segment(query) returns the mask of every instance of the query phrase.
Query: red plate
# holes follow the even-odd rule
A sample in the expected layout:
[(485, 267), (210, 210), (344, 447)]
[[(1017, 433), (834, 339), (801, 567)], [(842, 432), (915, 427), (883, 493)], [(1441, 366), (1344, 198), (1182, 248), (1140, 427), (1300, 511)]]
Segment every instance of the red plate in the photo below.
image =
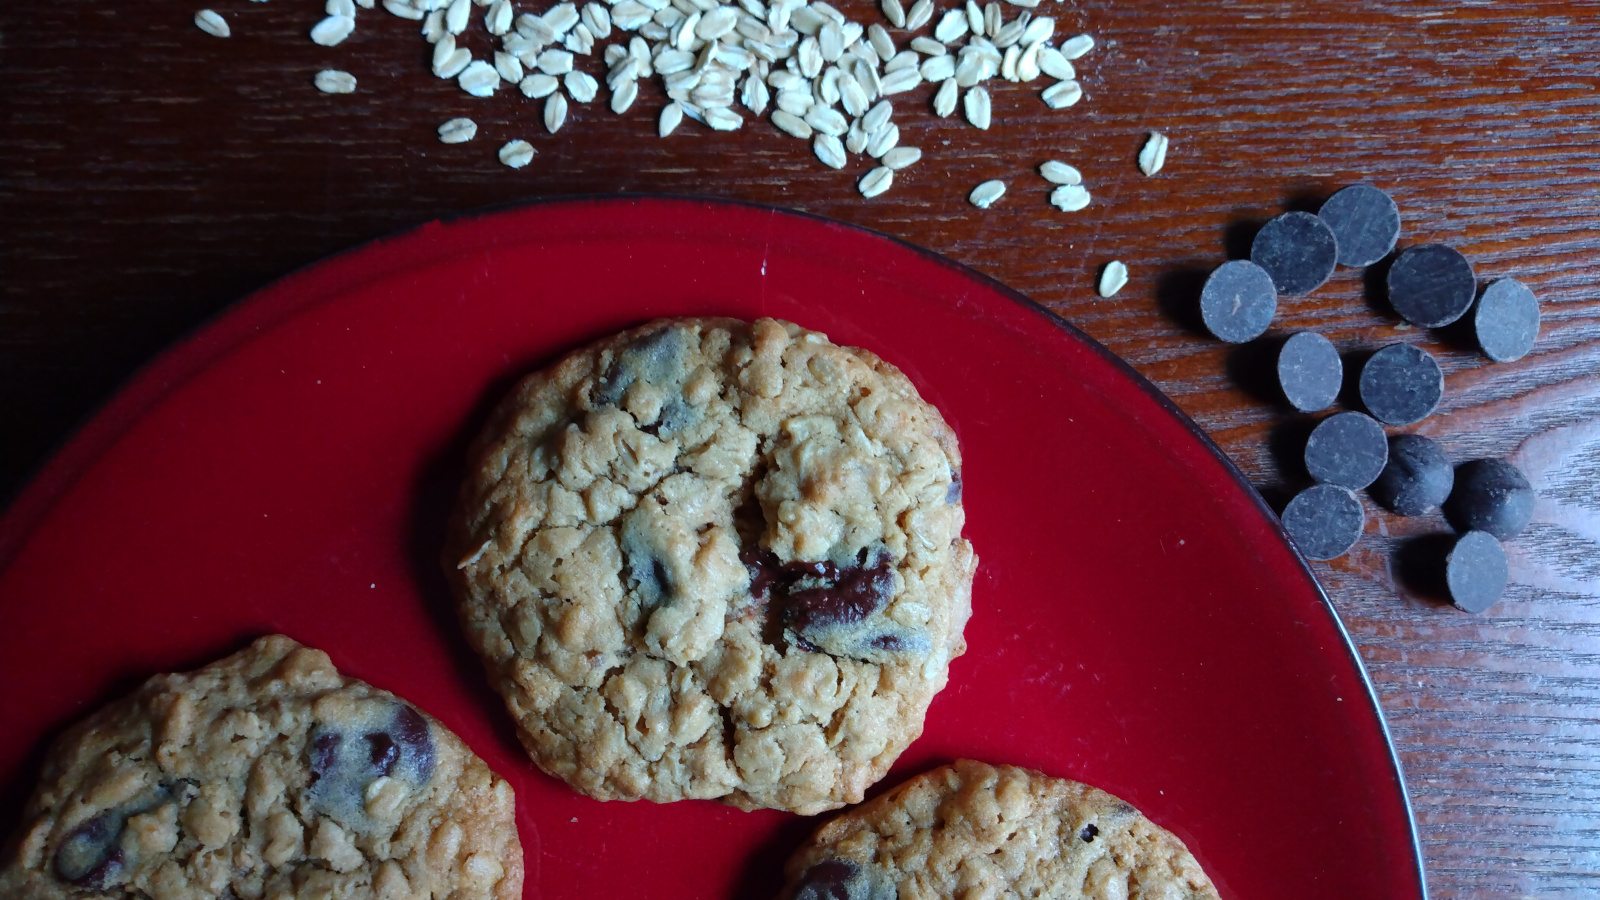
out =
[(959, 756), (1018, 764), (1085, 781), (1124, 797), (1183, 838), (1230, 900), (1423, 898), (1419, 850), (1393, 750), (1366, 677), (1334, 612), (1256, 494), (1199, 430), (1126, 365), (1068, 325), (973, 271), (872, 233), (800, 215), (746, 206), (662, 199), (561, 202), (423, 228), (310, 268), (252, 297), (145, 369), (44, 470), (0, 523), (0, 763), (5, 828), (14, 823), (49, 736), (154, 672), (195, 667), (274, 630), (328, 651), (341, 670), (407, 697), (452, 728), (516, 786), (529, 897), (772, 897), (783, 859), (817, 822), (775, 812), (744, 813), (709, 802), (606, 804), (579, 797), (530, 766), (459, 632), (435, 561), (467, 440), (512, 379), (587, 341), (660, 315), (779, 316), (874, 351), (902, 368), (952, 423), (962, 439), (968, 534), (981, 557), (968, 645), (916, 742), (885, 784)]

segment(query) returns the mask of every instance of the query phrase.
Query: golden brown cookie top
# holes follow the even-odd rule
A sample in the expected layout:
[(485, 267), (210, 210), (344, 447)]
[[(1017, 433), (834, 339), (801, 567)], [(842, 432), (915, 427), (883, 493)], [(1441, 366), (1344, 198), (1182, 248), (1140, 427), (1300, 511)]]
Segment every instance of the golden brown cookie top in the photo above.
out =
[(282, 636), (268, 636), (240, 652), (192, 673), (155, 676), (132, 695), (93, 714), (56, 741), (0, 875), (0, 896), (42, 900), (86, 897), (256, 900), (316, 896), (370, 898), (449, 896), (487, 900), (520, 899), (523, 876), (512, 789), (443, 726), (391, 694), (339, 674), (325, 654)]
[(445, 555), (469, 639), (483, 657), (535, 763), (585, 793), (603, 799), (717, 798), (746, 808), (771, 807), (810, 813), (856, 801), (921, 730), (924, 713), (963, 644), (975, 558), (961, 534), (960, 459), (952, 430), (900, 372), (867, 351), (833, 345), (823, 335), (776, 320), (682, 319), (658, 321), (599, 342), (522, 381), (496, 411), (477, 445)]
[(961, 760), (912, 779), (868, 803), (844, 813), (823, 826), (786, 864), (786, 900), (932, 900), (936, 898), (1053, 898), (1063, 900), (1218, 900), (1213, 885), (1181, 841), (1118, 798), (1089, 786), (1026, 769)]

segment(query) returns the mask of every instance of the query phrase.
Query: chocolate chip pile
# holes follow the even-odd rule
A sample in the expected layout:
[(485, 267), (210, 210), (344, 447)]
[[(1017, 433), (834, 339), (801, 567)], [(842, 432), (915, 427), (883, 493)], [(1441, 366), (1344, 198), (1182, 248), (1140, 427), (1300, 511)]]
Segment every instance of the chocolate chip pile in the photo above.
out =
[[(1298, 493), (1282, 511), (1281, 522), (1298, 549), (1308, 558), (1328, 561), (1350, 551), (1364, 531), (1365, 514), (1355, 491), (1366, 489), (1381, 504), (1401, 516), (1421, 516), (1440, 508), (1462, 533), (1445, 560), (1445, 582), (1456, 607), (1482, 613), (1500, 598), (1509, 576), (1503, 541), (1513, 539), (1531, 520), (1535, 495), (1526, 477), (1506, 461), (1478, 459), (1455, 468), (1437, 443), (1417, 434), (1386, 434), (1384, 426), (1413, 426), (1435, 412), (1443, 397), (1444, 373), (1432, 355), (1414, 344), (1399, 342), (1382, 348), (1363, 363), (1356, 388), (1363, 411), (1337, 412), (1318, 423), (1305, 444), (1304, 463), (1315, 484)], [(1337, 192), (1314, 214), (1295, 210), (1272, 219), (1255, 235), (1248, 260), (1229, 260), (1210, 274), (1201, 293), (1200, 309), (1206, 328), (1221, 340), (1240, 344), (1266, 333), (1281, 297), (1303, 297), (1328, 281), (1337, 266), (1366, 267), (1386, 259), (1397, 246), (1401, 226), (1397, 203), (1383, 190), (1360, 183)], [(1474, 334), (1486, 357), (1499, 363), (1519, 359), (1531, 350), (1539, 329), (1539, 305), (1532, 291), (1512, 278), (1493, 281), (1480, 293), (1471, 263), (1457, 250), (1435, 243), (1406, 248), (1395, 258), (1386, 278), (1390, 306), (1408, 323), (1427, 328), (1447, 327), (1471, 313)], [(1289, 337), (1277, 354), (1277, 375), (1285, 400), (1299, 412), (1320, 412), (1336, 403), (1345, 375), (1338, 349), (1323, 335), (1304, 330)]]

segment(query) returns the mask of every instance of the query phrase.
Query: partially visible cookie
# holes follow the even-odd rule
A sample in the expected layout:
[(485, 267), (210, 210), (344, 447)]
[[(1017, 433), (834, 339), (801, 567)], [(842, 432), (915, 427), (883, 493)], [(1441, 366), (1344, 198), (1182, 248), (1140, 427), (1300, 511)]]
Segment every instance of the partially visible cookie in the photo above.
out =
[(444, 727), (391, 694), (339, 674), (324, 653), (272, 635), (236, 654), (192, 673), (155, 676), (131, 696), (101, 709), (63, 735), (49, 751), (40, 785), (27, 805), (23, 827), (0, 869), (0, 897), (33, 900), (97, 897), (161, 900), (288, 900), (292, 898), (510, 900), (521, 897), (523, 870), (511, 788)]
[(1218, 896), (1208, 877), (1177, 837), (1153, 824), (1129, 804), (1087, 785), (1025, 769), (963, 760), (924, 774), (828, 822), (787, 862), (785, 898), (792, 900), (927, 900), (934, 898), (1048, 898), (1064, 900), (1213, 900)]
[(539, 767), (594, 798), (665, 801), (700, 798), (811, 814), (857, 801), (921, 731), (928, 704), (946, 682), (949, 661), (963, 652), (975, 558), (962, 530), (960, 457), (953, 431), (899, 370), (867, 351), (833, 345), (821, 334), (777, 320), (666, 319), (608, 338), (524, 379), (494, 413), (474, 451), (444, 557), (467, 633), (517, 724), (520, 738)]

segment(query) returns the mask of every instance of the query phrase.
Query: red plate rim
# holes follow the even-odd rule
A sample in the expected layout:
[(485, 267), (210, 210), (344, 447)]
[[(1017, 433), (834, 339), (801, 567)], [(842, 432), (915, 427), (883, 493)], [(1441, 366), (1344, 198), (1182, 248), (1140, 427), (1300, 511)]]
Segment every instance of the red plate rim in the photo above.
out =
[(1223, 468), (1280, 540), (1291, 549), (1302, 577), (1315, 593), (1365, 691), (1368, 708), (1383, 738), (1409, 831), (1418, 895), (1423, 900), (1429, 897), (1419, 834), (1400, 760), (1374, 687), (1349, 633), (1320, 583), (1282, 528), (1278, 518), (1242, 472), (1200, 426), (1131, 365), (1077, 327), (1025, 295), (972, 268), (893, 235), (811, 213), (751, 202), (685, 195), (621, 193), (526, 200), (445, 217), (364, 243), (308, 264), (237, 300), (191, 330), (134, 372), (103, 404), (89, 414), (40, 466), (33, 471), (0, 517), (0, 570), (7, 568), (37, 523), (120, 436), (168, 394), (249, 339), (308, 308), (330, 301), (355, 282), (340, 264), (352, 258), (386, 251), (403, 262), (393, 272), (429, 264), (428, 260), (404, 256), (404, 246), (449, 226), (489, 230), (497, 219), (535, 208), (543, 210), (603, 204), (736, 207), (807, 220), (891, 242), (1029, 309), (1118, 370), (1169, 415), (1175, 418)]

